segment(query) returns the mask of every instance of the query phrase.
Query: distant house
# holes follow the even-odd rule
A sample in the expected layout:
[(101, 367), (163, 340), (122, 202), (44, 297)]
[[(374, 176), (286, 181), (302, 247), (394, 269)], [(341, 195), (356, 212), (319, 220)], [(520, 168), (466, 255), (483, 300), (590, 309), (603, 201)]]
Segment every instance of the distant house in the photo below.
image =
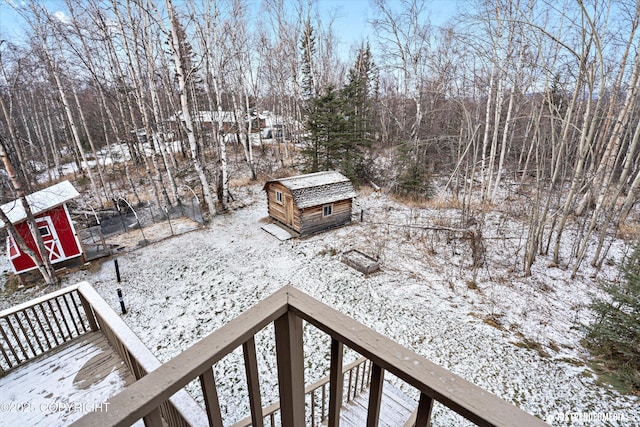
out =
[[(69, 181), (64, 181), (26, 196), (27, 201), (36, 220), (37, 226), (47, 251), (46, 255), (53, 265), (58, 263), (82, 256), (83, 250), (71, 219), (66, 203), (80, 195)], [(39, 254), (37, 246), (26, 221), (26, 214), (19, 200), (15, 200), (0, 207), (15, 226), (18, 232), (25, 242), (35, 253)], [(7, 256), (11, 262), (14, 272), (20, 274), (36, 268), (35, 264), (29, 256), (21, 251), (10, 232), (7, 232)], [(0, 220), (0, 230), (7, 225)]]
[[(221, 131), (225, 133), (235, 132), (239, 129), (238, 120), (242, 123), (244, 120), (242, 111), (234, 112), (232, 111), (199, 111), (192, 114), (192, 119), (196, 125), (201, 124), (203, 128), (209, 131), (215, 130), (219, 132)], [(180, 123), (184, 122), (184, 116), (182, 112), (180, 112), (175, 115), (171, 116), (168, 121), (173, 131), (177, 131)]]
[[(295, 135), (299, 134), (304, 129), (304, 125), (292, 118), (281, 116), (268, 111), (265, 111), (258, 115), (258, 120), (261, 137), (265, 139), (275, 138), (289, 140), (293, 139)], [(252, 130), (257, 130), (255, 124)]]
[(263, 188), (267, 192), (268, 206), (268, 212), (270, 217), (302, 235), (309, 235), (329, 228), (336, 227), (350, 223), (351, 219), (352, 200), (357, 194), (348, 178), (335, 171), (326, 171), (287, 178), (268, 181)]

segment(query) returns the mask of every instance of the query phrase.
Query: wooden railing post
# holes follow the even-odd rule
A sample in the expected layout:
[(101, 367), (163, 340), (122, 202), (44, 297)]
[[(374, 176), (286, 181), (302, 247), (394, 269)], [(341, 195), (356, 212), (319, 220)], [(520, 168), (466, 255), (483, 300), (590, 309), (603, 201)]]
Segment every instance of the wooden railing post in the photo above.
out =
[(144, 423), (146, 427), (164, 427), (163, 421), (160, 413), (160, 409), (156, 408), (151, 412), (143, 418)]
[(433, 399), (427, 395), (423, 393), (421, 394), (418, 406), (415, 427), (428, 427), (431, 413), (433, 406)]
[(256, 353), (255, 342), (254, 337), (251, 337), (248, 341), (243, 344), (243, 351), (245, 364), (245, 368), (247, 380), (247, 386), (249, 394), (250, 408), (253, 427), (263, 427), (263, 421), (261, 397), (260, 393), (259, 376)]
[(200, 375), (200, 382), (203, 394), (207, 414), (210, 427), (222, 427), (223, 425), (218, 396), (215, 384), (215, 381), (212, 368), (208, 368), (204, 373)]
[(297, 427), (305, 425), (305, 399), (303, 342), (302, 325), (302, 320), (291, 311), (288, 312), (274, 321), (277, 358), (278, 377), (282, 427)]
[(343, 358), (343, 344), (335, 339), (332, 339), (331, 344), (331, 355), (330, 378), (329, 412), (328, 425), (330, 427), (338, 427), (340, 420), (340, 410), (342, 403), (344, 376), (342, 372)]
[(80, 290), (78, 294), (86, 316), (90, 326), (91, 331), (98, 331), (99, 327), (96, 321), (95, 315), (91, 306)]
[(376, 427), (378, 426), (383, 388), (384, 371), (381, 367), (374, 363), (372, 365), (372, 369), (369, 400), (367, 420), (367, 427)]

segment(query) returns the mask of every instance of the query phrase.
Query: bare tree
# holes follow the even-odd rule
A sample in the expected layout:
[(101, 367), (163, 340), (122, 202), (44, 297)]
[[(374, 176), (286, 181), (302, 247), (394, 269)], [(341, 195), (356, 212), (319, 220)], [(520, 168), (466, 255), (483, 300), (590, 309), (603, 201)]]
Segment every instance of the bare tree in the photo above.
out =
[(211, 215), (216, 212), (215, 205), (211, 194), (209, 185), (204, 168), (198, 157), (198, 145), (195, 137), (190, 107), (187, 95), (187, 82), (194, 70), (185, 68), (186, 57), (184, 57), (185, 53), (181, 47), (180, 33), (179, 24), (171, 0), (165, 0), (165, 4), (168, 12), (171, 31), (171, 43), (174, 62), (180, 90), (180, 97), (184, 127), (188, 137), (193, 166), (200, 180), (202, 186), (204, 197)]
[[(28, 255), (32, 260), (48, 286), (58, 284), (58, 279), (48, 256), (48, 252), (40, 234), (38, 226), (24, 192), (23, 187), (7, 152), (4, 138), (0, 138), (0, 155), (5, 169), (8, 175), (16, 195), (25, 213), (26, 221), (39, 253), (38, 255), (31, 249), (27, 245), (15, 226), (7, 216), (4, 211), (0, 208), (0, 219), (5, 224), (14, 240), (19, 247), (21, 251)], [(0, 97), (0, 102), (4, 105), (3, 97)]]

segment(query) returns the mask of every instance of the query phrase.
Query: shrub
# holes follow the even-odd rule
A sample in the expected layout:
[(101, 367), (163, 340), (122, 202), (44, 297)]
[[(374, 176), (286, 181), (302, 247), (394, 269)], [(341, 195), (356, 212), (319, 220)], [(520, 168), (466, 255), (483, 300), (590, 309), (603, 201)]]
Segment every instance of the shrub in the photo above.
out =
[(597, 314), (596, 322), (586, 327), (585, 345), (596, 358), (596, 360), (615, 381), (623, 384), (636, 393), (640, 392), (640, 242), (623, 261), (620, 266), (623, 276), (622, 283), (608, 282), (603, 282), (600, 287), (607, 293), (607, 298), (595, 298), (589, 307)]

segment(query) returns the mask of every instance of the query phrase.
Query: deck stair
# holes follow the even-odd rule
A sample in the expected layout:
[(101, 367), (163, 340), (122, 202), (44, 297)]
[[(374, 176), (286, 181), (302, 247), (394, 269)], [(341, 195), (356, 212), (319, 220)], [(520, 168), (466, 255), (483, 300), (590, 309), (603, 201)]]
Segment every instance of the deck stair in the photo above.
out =
[[(412, 410), (417, 407), (417, 403), (408, 397), (400, 390), (389, 383), (385, 382), (383, 390), (378, 427), (392, 427), (403, 426), (412, 414)], [(366, 425), (369, 393), (368, 387), (365, 390), (361, 391), (347, 403), (343, 404), (340, 413), (340, 427), (361, 427)], [(325, 420), (322, 425), (328, 425)]]
[[(340, 426), (345, 427), (361, 427), (366, 424), (371, 376), (371, 361), (362, 357), (343, 367), (343, 404), (340, 411)], [(400, 390), (385, 380), (381, 402), (379, 427), (391, 427), (404, 426), (412, 415), (412, 411), (417, 407), (417, 403), (408, 397)], [(327, 425), (329, 388), (330, 378), (328, 376), (305, 388), (305, 399), (307, 406), (307, 425), (314, 427)], [(275, 426), (279, 420), (280, 405), (276, 403), (262, 409), (263, 417), (265, 426)], [(251, 426), (251, 417), (249, 416), (236, 423), (232, 427), (246, 427)]]

